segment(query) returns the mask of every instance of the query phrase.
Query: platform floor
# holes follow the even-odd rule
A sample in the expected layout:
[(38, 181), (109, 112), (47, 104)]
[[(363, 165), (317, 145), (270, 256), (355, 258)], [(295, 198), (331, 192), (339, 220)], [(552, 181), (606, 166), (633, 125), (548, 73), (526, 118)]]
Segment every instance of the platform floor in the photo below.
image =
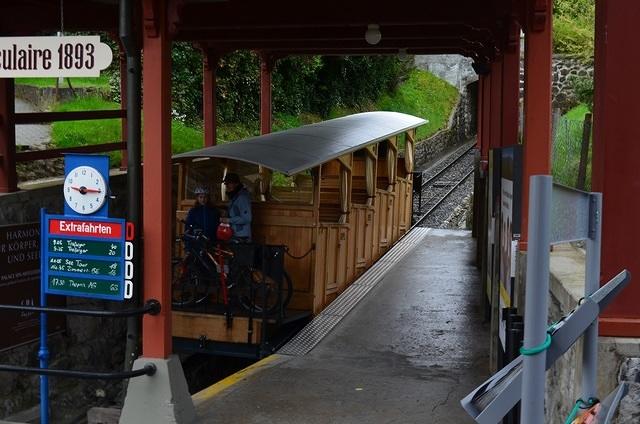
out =
[(308, 353), (300, 355), (275, 354), (193, 396), (200, 423), (457, 423), (473, 423), (459, 404), (459, 400), (488, 377), (488, 324), (483, 324), (479, 296), (479, 272), (473, 264), (474, 241), (468, 231), (431, 230), (412, 249), (408, 250), (361, 301)]

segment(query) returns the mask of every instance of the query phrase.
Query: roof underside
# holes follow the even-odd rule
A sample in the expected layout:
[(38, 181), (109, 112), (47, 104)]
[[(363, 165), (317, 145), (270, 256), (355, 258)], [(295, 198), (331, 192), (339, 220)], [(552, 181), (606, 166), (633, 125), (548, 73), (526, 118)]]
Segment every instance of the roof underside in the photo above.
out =
[(256, 164), (290, 175), (312, 168), (333, 159), (379, 141), (384, 140), (426, 123), (424, 119), (405, 114), (393, 112), (366, 112), (287, 130), (220, 145), (205, 148), (175, 155), (173, 159), (181, 159), (210, 157), (232, 159)]
[[(519, 19), (525, 0), (425, 0), (418, 2), (411, 0), (384, 1), (368, 0), (330, 0), (320, 3), (312, 3), (302, 9), (299, 1), (287, 0), (268, 2), (259, 0), (167, 0), (168, 24), (173, 40), (190, 41), (221, 54), (240, 49), (251, 49), (271, 52), (274, 56), (308, 54), (333, 55), (397, 54), (401, 51), (410, 54), (429, 54), (456, 53), (471, 57), (481, 62), (491, 59), (513, 41), (509, 39), (510, 23), (513, 16)], [(63, 9), (64, 31), (105, 31), (118, 34), (119, 0), (5, 0), (0, 3), (0, 36), (53, 34), (61, 28), (61, 4)], [(379, 24), (382, 40), (376, 45), (368, 45), (363, 37), (368, 24)], [(156, 20), (161, 11), (156, 11), (157, 15), (142, 17), (146, 28)]]

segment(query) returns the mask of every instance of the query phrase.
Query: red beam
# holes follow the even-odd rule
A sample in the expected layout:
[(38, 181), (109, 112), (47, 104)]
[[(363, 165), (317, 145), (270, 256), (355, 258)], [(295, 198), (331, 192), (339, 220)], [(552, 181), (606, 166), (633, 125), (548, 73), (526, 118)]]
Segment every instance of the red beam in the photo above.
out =
[(485, 2), (470, 0), (434, 4), (433, 7), (425, 7), (412, 2), (397, 2), (356, 0), (347, 2), (334, 0), (323, 3), (321, 7), (314, 8), (312, 13), (300, 13), (300, 4), (296, 1), (290, 0), (277, 2), (245, 1), (240, 3), (232, 2), (187, 3), (181, 13), (181, 26), (196, 28), (220, 27), (224, 28), (255, 27), (289, 27), (293, 28), (320, 25), (358, 25), (366, 28), (367, 24), (376, 23), (381, 25), (406, 24), (426, 24), (430, 23), (447, 24), (465, 22), (472, 22), (474, 27), (490, 27), (495, 24), (497, 15), (494, 9)]
[(103, 119), (126, 118), (126, 109), (117, 109), (115, 110), (83, 111), (61, 112), (40, 112), (18, 113), (15, 114), (15, 124), (30, 124), (52, 122), (65, 121), (88, 120)]
[(597, 1), (596, 8), (595, 90), (592, 189), (603, 193), (603, 217), (601, 267), (602, 281), (607, 281), (625, 267), (629, 269), (633, 277), (629, 285), (601, 315), (599, 328), (600, 336), (640, 337), (640, 309), (637, 304), (640, 297), (640, 227), (637, 222), (640, 211), (640, 175), (638, 171), (638, 159), (640, 155), (640, 127), (637, 120), (640, 115), (640, 105), (637, 100), (637, 92), (632, 83), (640, 71), (640, 51), (630, 46), (629, 41), (638, 38), (637, 18), (640, 14), (640, 3), (636, 0), (620, 0), (613, 2)]
[[(221, 28), (197, 29), (181, 28), (181, 32), (176, 35), (176, 39), (188, 41), (193, 40), (224, 43), (234, 43), (261, 42), (265, 40), (278, 41), (300, 40), (313, 41), (363, 40), (366, 27), (356, 26), (317, 26), (302, 28)], [(452, 39), (461, 38), (495, 44), (500, 31), (495, 28), (487, 28), (479, 29), (460, 23), (448, 25), (399, 25), (385, 26), (381, 32), (384, 39), (397, 40)]]
[(42, 150), (38, 150), (19, 152), (15, 154), (15, 162), (22, 162), (31, 161), (61, 157), (67, 153), (94, 153), (107, 152), (126, 149), (128, 143), (124, 142), (116, 142), (112, 143), (108, 143), (93, 145)]
[(172, 227), (171, 210), (171, 192), (172, 188), (171, 169), (171, 140), (170, 123), (171, 99), (170, 94), (171, 72), (171, 52), (166, 19), (167, 6), (164, 0), (150, 0), (144, 2), (144, 16), (148, 17), (150, 13), (157, 18), (157, 33), (150, 27), (145, 28), (143, 39), (144, 60), (143, 79), (144, 130), (143, 135), (144, 146), (143, 189), (143, 233), (144, 295), (146, 299), (154, 298), (161, 302), (162, 310), (160, 314), (155, 316), (145, 315), (143, 319), (143, 356), (154, 358), (168, 358), (172, 351), (171, 336), (171, 302), (170, 298), (171, 270), (171, 231)]
[(208, 44), (212, 47), (223, 50), (246, 49), (269, 50), (277, 49), (294, 51), (298, 49), (308, 50), (311, 49), (340, 49), (347, 51), (350, 49), (361, 49), (370, 47), (399, 49), (402, 48), (408, 49), (413, 48), (440, 48), (444, 49), (454, 47), (460, 47), (475, 50), (493, 48), (493, 44), (465, 38), (460, 36), (452, 37), (445, 37), (418, 39), (386, 39), (383, 34), (381, 41), (374, 46), (370, 46), (363, 37), (349, 40), (337, 40), (329, 39), (321, 40), (299, 39), (277, 40), (267, 39), (248, 41), (225, 42), (217, 41)]
[(15, 121), (14, 119), (15, 105), (14, 80), (9, 78), (0, 78), (0, 177), (0, 193), (5, 193), (17, 191), (17, 178), (15, 164), (16, 145), (15, 134)]

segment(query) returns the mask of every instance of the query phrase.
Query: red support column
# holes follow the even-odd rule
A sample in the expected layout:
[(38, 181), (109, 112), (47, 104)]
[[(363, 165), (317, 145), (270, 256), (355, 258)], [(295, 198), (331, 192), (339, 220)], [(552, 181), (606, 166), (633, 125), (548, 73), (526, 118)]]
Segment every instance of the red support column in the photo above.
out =
[(0, 193), (7, 193), (17, 191), (17, 178), (15, 162), (16, 145), (15, 134), (15, 121), (14, 117), (15, 111), (15, 101), (14, 80), (11, 78), (0, 78)]
[(487, 160), (487, 156), (485, 154), (485, 146), (484, 148), (486, 142), (483, 137), (483, 116), (484, 112), (483, 105), (483, 94), (485, 79), (485, 75), (478, 75), (477, 105), (477, 113), (476, 117), (477, 121), (477, 147), (480, 152), (481, 156), (481, 160)]
[(502, 124), (501, 132), (502, 134), (502, 146), (510, 146), (518, 144), (519, 106), (520, 78), (520, 27), (514, 24), (512, 31), (512, 43), (505, 51), (502, 63)]
[(491, 94), (492, 79), (491, 74), (483, 75), (482, 98), (482, 129), (483, 149), (481, 153), (483, 160), (488, 160), (488, 155), (491, 144), (491, 115), (492, 113)]
[(260, 126), (261, 134), (266, 134), (271, 133), (272, 127), (272, 95), (271, 78), (274, 62), (275, 62), (272, 56), (267, 53), (260, 53), (260, 60)]
[(207, 147), (217, 145), (217, 119), (216, 96), (216, 73), (219, 57), (217, 53), (206, 48), (203, 52), (203, 110), (204, 132), (204, 146)]
[(497, 148), (502, 146), (502, 113), (503, 109), (502, 100), (502, 59), (496, 60), (491, 63), (491, 71), (490, 75), (491, 81), (490, 99), (491, 103), (490, 130), (490, 148)]
[(529, 178), (533, 175), (550, 174), (551, 170), (550, 164), (552, 140), (551, 129), (552, 63), (552, 4), (549, 0), (545, 11), (538, 10), (529, 12), (535, 15), (535, 30), (532, 23), (525, 34), (525, 83), (524, 106), (524, 144), (523, 163), (524, 161), (522, 200), (522, 218), (520, 250), (526, 250), (528, 235), (528, 212)]
[[(121, 109), (126, 109), (127, 101), (127, 59), (122, 44), (119, 44), (120, 49), (119, 58), (120, 84), (120, 95), (121, 99), (120, 104)], [(125, 142), (127, 141), (127, 118), (125, 117), (121, 119), (121, 140)], [(123, 149), (121, 152), (121, 158), (120, 169), (124, 170), (128, 168), (127, 150)]]
[(640, 51), (629, 42), (638, 38), (637, 18), (640, 14), (640, 2), (633, 0), (604, 1), (598, 0), (596, 5), (595, 91), (592, 182), (593, 191), (603, 192), (603, 218), (601, 267), (603, 283), (607, 281), (625, 267), (631, 271), (632, 279), (629, 285), (601, 315), (599, 333), (603, 336), (640, 337), (640, 308), (637, 303), (640, 296), (640, 227), (637, 222), (640, 211), (640, 176), (638, 172), (638, 159), (640, 155), (640, 127), (637, 122), (640, 115), (640, 108), (634, 83), (640, 70)]
[(171, 72), (171, 51), (166, 21), (167, 3), (162, 0), (144, 2), (145, 29), (143, 40), (144, 57), (143, 76), (144, 134), (143, 202), (144, 278), (144, 299), (156, 299), (161, 302), (162, 310), (160, 314), (155, 316), (145, 315), (143, 319), (143, 353), (145, 357), (166, 358), (171, 354), (171, 304), (170, 300), (171, 252), (171, 230), (172, 226), (171, 213), (171, 142), (170, 121), (171, 99), (170, 94)]

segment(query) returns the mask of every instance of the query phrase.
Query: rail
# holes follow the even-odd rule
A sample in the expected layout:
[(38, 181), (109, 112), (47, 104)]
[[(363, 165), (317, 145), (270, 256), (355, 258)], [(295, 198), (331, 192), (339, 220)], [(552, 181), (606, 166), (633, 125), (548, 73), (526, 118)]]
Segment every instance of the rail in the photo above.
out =
[[(455, 165), (459, 163), (475, 146), (474, 142), (467, 147), (462, 149), (462, 153), (455, 153), (451, 155), (455, 158), (449, 163), (425, 181), (423, 183), (422, 181), (425, 171), (414, 173), (414, 181), (420, 181), (419, 193), (414, 189), (414, 201), (417, 194), (419, 198), (418, 203), (419, 201), (418, 213), (421, 214), (423, 205), (422, 194), (425, 188), (441, 177)], [(428, 218), (444, 200), (448, 198), (461, 184), (465, 182), (474, 171), (470, 170), (455, 182), (448, 191), (434, 202), (431, 205), (427, 211), (414, 221), (411, 227), (411, 229), (418, 226)]]

